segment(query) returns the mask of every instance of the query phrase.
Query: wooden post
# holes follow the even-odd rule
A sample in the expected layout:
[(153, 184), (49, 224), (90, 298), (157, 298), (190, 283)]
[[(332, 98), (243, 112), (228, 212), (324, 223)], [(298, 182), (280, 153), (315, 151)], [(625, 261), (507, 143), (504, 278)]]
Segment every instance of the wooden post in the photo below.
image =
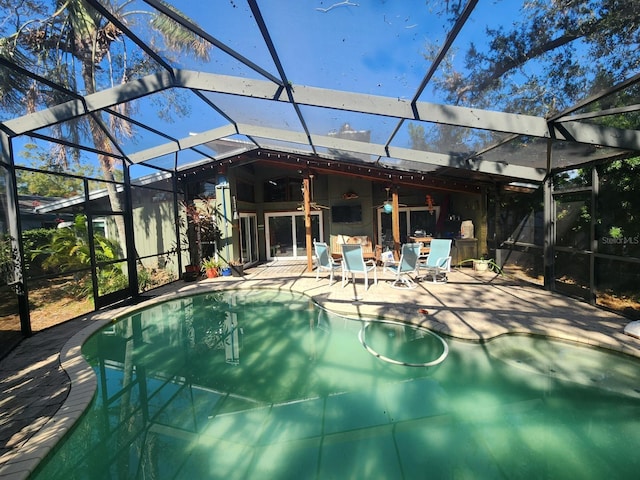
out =
[(392, 188), (392, 230), (394, 246), (394, 255), (397, 261), (400, 257), (400, 231), (399, 208), (399, 203), (397, 187)]

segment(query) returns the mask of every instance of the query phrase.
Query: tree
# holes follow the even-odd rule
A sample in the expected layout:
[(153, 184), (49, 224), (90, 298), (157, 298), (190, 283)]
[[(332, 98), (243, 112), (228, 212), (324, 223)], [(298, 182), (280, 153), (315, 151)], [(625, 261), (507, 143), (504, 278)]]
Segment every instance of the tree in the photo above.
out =
[[(150, 58), (140, 53), (130, 53), (126, 47), (126, 38), (114, 23), (82, 0), (27, 0), (17, 3), (11, 0), (0, 0), (0, 56), (22, 67), (69, 89), (89, 95), (119, 82), (124, 83), (133, 77), (142, 76), (153, 70), (154, 65)], [(148, 26), (152, 41), (164, 45), (166, 52), (183, 53), (188, 51), (191, 56), (206, 60), (210, 46), (205, 40), (186, 30), (177, 23), (157, 12), (134, 11), (126, 12), (124, 7), (130, 2), (104, 2), (115, 17), (124, 24), (140, 23)], [(54, 127), (54, 132), (62, 138), (78, 141), (84, 133), (90, 137), (96, 150), (103, 180), (113, 181), (117, 163), (114, 155), (116, 151), (105, 131), (104, 125), (108, 125), (110, 130), (117, 137), (133, 135), (129, 124), (114, 116), (109, 117), (110, 123), (102, 112), (95, 114)], [(35, 111), (39, 106), (56, 105), (67, 99), (64, 92), (28, 79), (13, 70), (3, 68), (0, 73), (0, 106), (8, 111), (25, 114)], [(71, 148), (59, 148), (56, 160), (61, 169), (68, 166), (69, 155), (78, 159), (78, 151)], [(114, 183), (107, 183), (109, 199), (114, 212), (122, 210)], [(120, 241), (125, 244), (124, 222), (119, 218), (117, 224)], [(124, 115), (131, 106), (127, 104), (119, 107)], [(179, 106), (182, 102), (171, 101), (170, 105)]]
[[(480, 50), (473, 42), (464, 54), (463, 69), (455, 67), (454, 56), (457, 52), (451, 51), (440, 76), (434, 78), (434, 89), (443, 92), (447, 102), (536, 115), (547, 115), (561, 110), (585, 96), (585, 92), (598, 91), (611, 85), (613, 79), (621, 80), (637, 72), (640, 65), (640, 52), (637, 47), (640, 16), (637, 0), (579, 0), (570, 2), (558, 0), (531, 0), (526, 3), (516, 20), (510, 24), (511, 30), (486, 28), (487, 50)], [(437, 50), (427, 46), (426, 59), (432, 60)]]
[[(549, 116), (573, 105), (591, 94), (597, 93), (637, 73), (640, 67), (640, 51), (637, 47), (640, 28), (640, 11), (637, 0), (531, 0), (523, 3), (522, 9), (514, 21), (498, 28), (486, 28), (482, 45), (470, 42), (466, 52), (453, 48), (443, 58), (437, 73), (432, 79), (430, 85), (444, 103), (533, 115)], [(466, 153), (475, 151), (492, 142), (492, 135), (502, 136), (491, 132), (436, 125), (426, 131), (409, 124), (410, 143), (413, 148), (423, 149), (429, 144), (429, 149), (449, 153), (455, 153), (455, 145), (463, 145)], [(588, 110), (600, 110), (633, 104), (640, 93), (640, 86), (630, 86), (624, 94), (612, 95), (588, 106)], [(619, 128), (638, 129), (640, 125), (640, 114), (627, 113), (590, 121)], [(456, 20), (467, 2), (446, 2), (446, 9), (440, 13), (449, 16), (451, 21)], [(426, 44), (424, 56), (431, 63), (439, 53), (440, 45)]]
[[(58, 197), (67, 198), (82, 194), (84, 190), (82, 179), (75, 177), (69, 177), (47, 173), (45, 171), (62, 172), (61, 166), (57, 164), (50, 154), (41, 150), (34, 144), (26, 144), (20, 155), (29, 161), (30, 167), (40, 171), (16, 171), (18, 193), (25, 195), (36, 195), (44, 197)], [(84, 175), (88, 177), (96, 177), (95, 169), (90, 165), (82, 165), (77, 168), (76, 174)]]

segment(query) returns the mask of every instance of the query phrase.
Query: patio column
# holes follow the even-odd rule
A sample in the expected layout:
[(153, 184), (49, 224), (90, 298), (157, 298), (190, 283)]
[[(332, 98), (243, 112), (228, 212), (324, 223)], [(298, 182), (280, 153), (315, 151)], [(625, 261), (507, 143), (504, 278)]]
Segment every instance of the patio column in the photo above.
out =
[(544, 242), (543, 249), (544, 287), (548, 290), (555, 290), (554, 256), (555, 252), (555, 204), (553, 194), (553, 176), (551, 173), (551, 159), (552, 143), (550, 138), (547, 142), (547, 175), (543, 183), (544, 209)]

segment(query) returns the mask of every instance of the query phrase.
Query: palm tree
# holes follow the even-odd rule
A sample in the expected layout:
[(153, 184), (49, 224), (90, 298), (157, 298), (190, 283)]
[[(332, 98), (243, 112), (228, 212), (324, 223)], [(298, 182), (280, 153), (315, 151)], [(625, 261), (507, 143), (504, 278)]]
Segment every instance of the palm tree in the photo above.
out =
[[(104, 87), (127, 82), (132, 75), (141, 76), (150, 72), (155, 64), (144, 54), (131, 54), (123, 48), (124, 35), (115, 23), (83, 0), (27, 0), (16, 5), (12, 2), (0, 2), (0, 11), (4, 20), (0, 22), (0, 57), (69, 89), (90, 95)], [(181, 54), (188, 51), (190, 55), (206, 62), (211, 45), (158, 11), (125, 11), (129, 1), (121, 0), (114, 2), (103, 2), (112, 16), (124, 25), (132, 25), (138, 22), (148, 26), (151, 34), (164, 44), (164, 51)], [(19, 114), (31, 113), (42, 104), (46, 106), (58, 104), (65, 93), (61, 90), (46, 88), (16, 71), (2, 68), (0, 72), (0, 108)], [(123, 211), (114, 183), (115, 149), (105, 130), (105, 116), (100, 112), (87, 117), (86, 122), (76, 121), (55, 127), (59, 136), (78, 140), (83, 130), (89, 133), (96, 151), (103, 178), (108, 181), (107, 186), (112, 211)], [(109, 130), (117, 136), (133, 136), (130, 125), (115, 116), (110, 116)], [(68, 155), (78, 155), (77, 150), (62, 147), (55, 150), (56, 160), (61, 167), (68, 167)], [(125, 245), (124, 223), (120, 217), (117, 226), (121, 245)], [(165, 3), (166, 7), (178, 13), (175, 8)], [(7, 31), (11, 24), (16, 31)], [(167, 102), (175, 106), (176, 102)], [(122, 109), (130, 108), (126, 105)]]
[[(18, 2), (0, 0), (0, 58), (62, 86), (73, 92), (80, 92), (89, 95), (118, 83), (125, 83), (133, 76), (142, 76), (152, 71), (154, 64), (145, 54), (133, 55), (122, 46), (126, 40), (123, 33), (114, 22), (83, 0), (25, 0)], [(117, 21), (126, 26), (142, 18), (150, 30), (150, 34), (165, 44), (163, 52), (185, 53), (202, 60), (207, 61), (210, 44), (159, 12), (124, 11), (130, 2), (126, 0), (100, 1)], [(30, 80), (18, 71), (2, 67), (0, 71), (0, 108), (19, 114), (31, 113), (42, 105), (56, 105), (68, 98), (68, 93)], [(113, 182), (115, 169), (114, 158), (115, 149), (105, 130), (105, 116), (101, 113), (93, 113), (84, 124), (79, 121), (69, 122), (63, 127), (57, 126), (57, 133), (72, 140), (80, 140), (82, 128), (88, 133), (96, 150), (103, 178), (107, 181), (107, 188), (112, 211), (123, 211)], [(129, 136), (133, 134), (127, 123), (112, 115), (109, 130), (117, 136)], [(124, 384), (128, 385), (132, 378), (133, 366), (131, 349), (127, 349), (124, 365)], [(62, 167), (68, 167), (68, 154), (77, 155), (77, 150), (62, 147), (57, 150), (57, 160)], [(123, 219), (116, 215), (116, 223), (121, 247), (127, 244)], [(130, 389), (126, 389), (126, 393), (121, 400), (121, 412), (124, 418), (131, 409), (129, 396)], [(129, 105), (124, 105), (119, 113), (126, 115)], [(177, 12), (175, 8), (163, 2), (167, 8)], [(74, 234), (72, 242), (78, 242), (78, 236)], [(166, 102), (176, 107), (180, 102)], [(74, 247), (82, 249), (82, 242)], [(7, 31), (12, 26), (16, 31)]]

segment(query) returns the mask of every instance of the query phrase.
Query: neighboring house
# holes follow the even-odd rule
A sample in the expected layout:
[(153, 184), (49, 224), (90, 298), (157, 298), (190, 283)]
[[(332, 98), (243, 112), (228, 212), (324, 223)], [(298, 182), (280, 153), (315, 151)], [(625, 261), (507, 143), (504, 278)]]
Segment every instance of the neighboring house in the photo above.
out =
[(73, 215), (53, 210), (48, 210), (49, 206), (57, 204), (65, 199), (52, 197), (46, 197), (34, 195), (18, 195), (18, 203), (20, 211), (20, 217), (21, 227), (23, 231), (41, 228), (55, 228), (60, 222), (73, 220)]
[[(175, 248), (175, 223), (173, 219), (173, 194), (166, 189), (171, 186), (171, 174), (162, 172), (144, 176), (132, 181), (132, 211), (136, 252), (138, 257), (153, 256)], [(77, 214), (84, 214), (91, 217), (95, 231), (114, 241), (119, 241), (115, 221), (116, 216), (123, 216), (124, 212), (111, 212), (107, 188), (92, 190), (88, 196), (88, 205), (84, 195), (58, 199), (34, 206), (30, 215), (31, 225), (44, 226), (44, 219), (54, 219), (53, 223), (49, 222), (47, 226), (56, 226), (56, 223), (72, 221)], [(118, 185), (116, 189), (118, 195), (123, 196), (123, 187)]]

